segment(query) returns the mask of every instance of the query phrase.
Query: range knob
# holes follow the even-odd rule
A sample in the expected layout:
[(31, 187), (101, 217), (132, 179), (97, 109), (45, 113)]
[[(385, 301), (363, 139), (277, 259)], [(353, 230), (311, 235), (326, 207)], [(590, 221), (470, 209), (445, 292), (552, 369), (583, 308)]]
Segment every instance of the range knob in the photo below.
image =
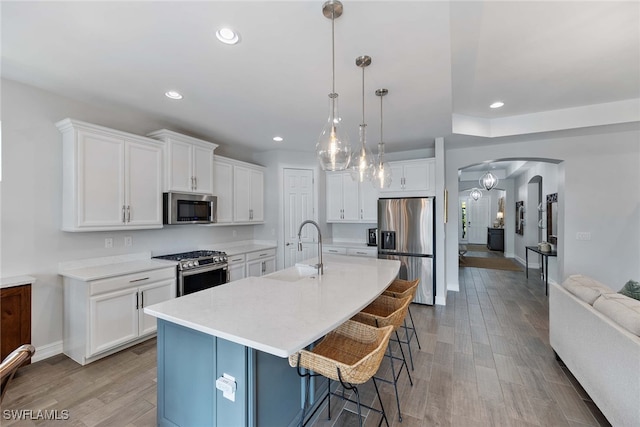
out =
[(184, 269), (188, 268), (188, 264), (185, 262), (186, 263), (182, 263), (182, 268)]
[(197, 260), (195, 260), (193, 264), (195, 265), (193, 266), (198, 266), (199, 265), (199, 261)]
[(188, 267), (194, 267), (194, 263), (193, 261), (189, 261), (188, 263)]
[(224, 256), (222, 258), (221, 256), (221, 261), (226, 262), (227, 262), (227, 258), (228, 257)]
[(219, 257), (213, 257), (213, 262), (216, 263), (220, 261)]

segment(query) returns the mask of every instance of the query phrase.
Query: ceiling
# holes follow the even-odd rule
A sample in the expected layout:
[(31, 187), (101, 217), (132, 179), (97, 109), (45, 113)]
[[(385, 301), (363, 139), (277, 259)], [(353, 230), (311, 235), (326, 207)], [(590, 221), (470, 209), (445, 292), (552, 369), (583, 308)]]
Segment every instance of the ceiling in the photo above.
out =
[[(331, 21), (322, 15), (322, 1), (135, 2), (2, 2), (2, 76), (89, 103), (139, 110), (197, 136), (223, 144), (249, 147), (257, 151), (278, 149), (312, 151), (328, 113), (328, 94), (331, 90)], [(365, 119), (371, 148), (379, 141), (380, 101), (374, 94), (376, 88), (390, 89), (384, 100), (384, 136), (388, 153), (432, 147), (434, 137), (475, 145), (490, 142), (492, 138), (466, 136), (466, 128), (455, 125), (456, 119), (489, 121), (516, 118), (533, 119), (541, 113), (598, 104), (640, 99), (640, 2), (548, 2), (344, 1), (344, 14), (335, 21), (336, 57), (336, 87), (342, 120), (352, 143), (357, 143), (358, 125), (362, 119), (362, 70), (355, 65), (356, 56), (371, 55), (372, 63), (365, 71)], [(240, 33), (241, 41), (236, 46), (223, 45), (213, 35), (220, 26), (231, 26)], [(163, 94), (174, 89), (185, 95), (181, 101), (169, 100)], [(489, 110), (488, 105), (499, 99), (506, 103), (502, 109)], [(279, 144), (271, 140), (278, 134), (285, 139)]]

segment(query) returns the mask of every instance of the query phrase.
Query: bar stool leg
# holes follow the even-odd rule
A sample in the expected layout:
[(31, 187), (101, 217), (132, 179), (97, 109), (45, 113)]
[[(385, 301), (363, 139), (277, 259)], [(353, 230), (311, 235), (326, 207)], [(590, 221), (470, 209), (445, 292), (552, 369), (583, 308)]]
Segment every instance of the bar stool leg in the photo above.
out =
[(405, 332), (406, 339), (406, 343), (408, 347), (410, 361), (412, 366), (412, 370), (414, 370), (414, 365), (413, 361), (411, 348), (410, 344), (411, 340), (411, 336), (409, 333), (409, 329), (411, 329), (407, 326), (407, 322), (405, 317), (404, 321), (403, 326), (402, 326)]
[(327, 389), (328, 397), (328, 414), (327, 419), (330, 420), (331, 420), (331, 379), (329, 378), (327, 378), (328, 382), (328, 391)]
[[(402, 355), (403, 364), (407, 373), (410, 383), (411, 387), (413, 384), (411, 376), (409, 372), (407, 363), (406, 362), (406, 358), (404, 352), (400, 343), (399, 336), (397, 331), (395, 331), (396, 335), (396, 337), (398, 340), (400, 351)], [(399, 373), (400, 373), (402, 369), (402, 365), (401, 365)]]
[(411, 312), (410, 305), (408, 308), (408, 311), (412, 327), (411, 325), (411, 327), (413, 330), (414, 335), (416, 338), (416, 339), (419, 349), (421, 349), (421, 347), (417, 333), (415, 326), (415, 325)]
[(382, 416), (378, 425), (378, 427), (382, 426), (382, 421), (384, 418), (385, 424), (386, 422), (387, 427), (389, 427), (389, 423), (385, 413), (379, 390), (374, 376), (372, 379), (376, 393), (381, 408)]

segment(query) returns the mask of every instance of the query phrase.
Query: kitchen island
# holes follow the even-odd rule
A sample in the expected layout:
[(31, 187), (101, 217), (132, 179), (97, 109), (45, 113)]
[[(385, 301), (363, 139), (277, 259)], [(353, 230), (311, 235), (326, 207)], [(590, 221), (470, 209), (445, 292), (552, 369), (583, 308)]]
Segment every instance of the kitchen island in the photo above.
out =
[[(218, 425), (251, 426), (295, 424), (302, 408), (302, 382), (294, 368), (289, 367), (287, 357), (316, 341), (361, 310), (383, 292), (398, 273), (400, 265), (398, 261), (328, 255), (324, 260), (324, 275), (318, 276), (316, 270), (303, 264), (260, 277), (251, 277), (144, 308), (145, 313), (158, 318), (158, 426)], [(227, 387), (235, 387), (235, 392), (225, 398), (222, 391), (216, 391), (216, 380), (224, 376), (231, 379), (223, 380)], [(319, 392), (320, 384), (312, 389)]]

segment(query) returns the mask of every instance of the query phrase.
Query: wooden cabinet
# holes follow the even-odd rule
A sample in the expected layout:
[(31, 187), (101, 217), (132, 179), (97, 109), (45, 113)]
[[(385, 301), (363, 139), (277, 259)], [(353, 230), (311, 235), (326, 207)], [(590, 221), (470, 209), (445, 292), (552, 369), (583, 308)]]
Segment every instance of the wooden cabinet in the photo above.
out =
[(326, 209), (327, 222), (364, 223), (377, 223), (377, 203), (378, 191), (368, 182), (360, 183), (352, 179), (350, 172), (326, 172)]
[(236, 165), (234, 169), (234, 222), (264, 222), (264, 174), (263, 170), (252, 167), (248, 167)]
[(141, 341), (152, 335), (156, 330), (156, 318), (144, 314), (143, 307), (176, 298), (176, 268), (172, 266), (156, 270), (146, 271), (90, 281), (85, 281), (64, 277), (64, 309), (63, 348), (66, 355), (83, 365)]
[(0, 359), (3, 359), (10, 353), (21, 345), (31, 343), (31, 284), (11, 287), (0, 289), (0, 309), (1, 317), (0, 326), (1, 330), (0, 339)]
[(66, 231), (91, 231), (162, 228), (162, 196), (163, 162), (162, 143), (155, 140), (70, 119), (66, 119), (56, 124), (63, 136), (63, 196), (62, 229)]
[(250, 252), (246, 254), (246, 271), (247, 277), (259, 277), (276, 271), (276, 249), (267, 249), (260, 251)]
[(213, 154), (218, 145), (213, 143), (177, 133), (166, 129), (162, 129), (148, 134), (147, 136), (161, 140), (165, 142), (165, 162), (166, 168), (165, 190), (170, 191), (210, 195), (214, 192)]
[(381, 197), (408, 196), (430, 196), (435, 195), (435, 158), (422, 159), (389, 162), (387, 167), (390, 167), (392, 175), (391, 185), (387, 188), (380, 189)]
[(487, 247), (489, 250), (504, 251), (504, 228), (493, 228), (489, 227), (487, 237)]

